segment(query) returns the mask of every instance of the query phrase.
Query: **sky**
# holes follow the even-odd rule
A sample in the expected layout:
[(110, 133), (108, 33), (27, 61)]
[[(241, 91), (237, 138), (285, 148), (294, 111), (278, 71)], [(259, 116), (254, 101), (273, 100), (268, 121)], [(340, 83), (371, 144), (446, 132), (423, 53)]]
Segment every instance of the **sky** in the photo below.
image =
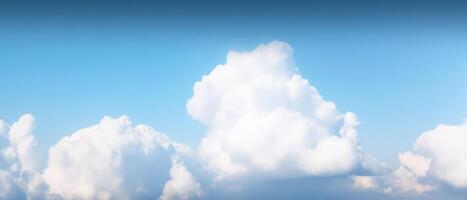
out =
[[(133, 199), (157, 198), (164, 199), (216, 199), (227, 194), (234, 199), (254, 199), (267, 195), (276, 188), (295, 188), (293, 199), (345, 199), (335, 191), (360, 195), (362, 199), (421, 198), (460, 199), (466, 192), (467, 172), (461, 170), (467, 161), (450, 155), (467, 154), (467, 126), (464, 121), (467, 117), (467, 3), (460, 1), (373, 1), (248, 2), (214, 1), (199, 2), (99, 1), (70, 2), (48, 1), (44, 2), (0, 2), (0, 117), (8, 126), (0, 143), (4, 158), (0, 163), (0, 181), (12, 182), (9, 190), (0, 189), (0, 198), (39, 198), (45, 190), (49, 199), (52, 193), (65, 199), (74, 198), (107, 199), (116, 195)], [(60, 186), (62, 181), (76, 188), (80, 183), (65, 178), (77, 171), (87, 175), (106, 170), (98, 164), (100, 159), (110, 165), (114, 173), (95, 180), (85, 178), (83, 189), (73, 193)], [(333, 169), (332, 156), (321, 162), (320, 155), (336, 155), (343, 146), (343, 155), (349, 163), (332, 170), (328, 167), (314, 164), (329, 161)], [(330, 152), (308, 149), (319, 144), (318, 136), (334, 138)], [(270, 135), (280, 138), (301, 137), (302, 132), (311, 137), (306, 145), (293, 140), (284, 143), (271, 139)], [(308, 91), (297, 82), (287, 82), (296, 73), (319, 92)], [(358, 184), (361, 176), (372, 180), (369, 191), (347, 185)], [(299, 84), (300, 95), (295, 99), (284, 94), (293, 92), (281, 85)], [(114, 193), (119, 188), (141, 188), (151, 192), (119, 194)], [(88, 154), (91, 149), (101, 147), (119, 156)], [(376, 159), (377, 170), (366, 166), (362, 155), (370, 155)], [(336, 133), (348, 126), (359, 136), (355, 144), (353, 133)], [(21, 127), (34, 124), (34, 128), (11, 128), (22, 115)], [(300, 158), (307, 153), (319, 155), (313, 162)], [(32, 149), (31, 143), (37, 156), (21, 156), (24, 151)], [(26, 192), (21, 197), (6, 191), (15, 189)], [(289, 198), (292, 192), (283, 192), (273, 197)], [(106, 141), (122, 137), (116, 143), (100, 144), (101, 140)], [(213, 73), (220, 65), (225, 65), (229, 70)], [(35, 181), (42, 187), (26, 190)], [(38, 164), (29, 166), (29, 158), (36, 158)], [(297, 159), (297, 166), (287, 164), (289, 159)], [(249, 173), (260, 174), (259, 177), (247, 179)], [(328, 113), (319, 116), (311, 108)], [(322, 187), (318, 182), (329, 182), (330, 187)], [(228, 155), (232, 161), (224, 162), (222, 155)], [(27, 175), (16, 175), (18, 171), (28, 171)], [(141, 123), (152, 130), (137, 128)], [(162, 177), (155, 181), (144, 176)], [(447, 174), (442, 171), (454, 171), (460, 174)], [(180, 145), (192, 149), (186, 153)], [(328, 108), (328, 102), (335, 104), (335, 108)], [(274, 56), (288, 59), (276, 61)], [(250, 132), (257, 138), (247, 137)]]

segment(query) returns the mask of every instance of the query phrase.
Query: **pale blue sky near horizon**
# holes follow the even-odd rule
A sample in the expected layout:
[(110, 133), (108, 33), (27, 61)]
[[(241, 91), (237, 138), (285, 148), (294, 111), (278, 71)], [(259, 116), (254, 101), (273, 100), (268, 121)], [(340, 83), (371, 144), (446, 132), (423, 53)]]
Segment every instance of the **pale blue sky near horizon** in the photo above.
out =
[(331, 19), (322, 14), (286, 17), (272, 15), (258, 16), (250, 20), (248, 16), (230, 15), (207, 19), (203, 17), (191, 19), (181, 17), (163, 18), (142, 17), (100, 20), (67, 18), (39, 17), (35, 19), (33, 15), (13, 20), (0, 20), (1, 29), (0, 34), (0, 118), (12, 124), (21, 114), (30, 113), (36, 117), (37, 126), (35, 136), (44, 152), (63, 137), (71, 134), (77, 130), (98, 123), (103, 116), (113, 116), (128, 115), (135, 124), (143, 123), (163, 132), (176, 141), (196, 148), (205, 133), (206, 128), (189, 117), (184, 104), (192, 95), (193, 84), (217, 65), (224, 63), (227, 51), (250, 51), (258, 45), (277, 40), (287, 42), (293, 47), (295, 61), (302, 76), (318, 89), (325, 99), (335, 102), (341, 112), (355, 112), (361, 123), (358, 130), (361, 147), (381, 161), (396, 164), (397, 154), (410, 149), (421, 132), (431, 129), (441, 123), (458, 124), (467, 118), (467, 22), (460, 20), (466, 17), (442, 13), (391, 17), (384, 15), (358, 16), (334, 15)]

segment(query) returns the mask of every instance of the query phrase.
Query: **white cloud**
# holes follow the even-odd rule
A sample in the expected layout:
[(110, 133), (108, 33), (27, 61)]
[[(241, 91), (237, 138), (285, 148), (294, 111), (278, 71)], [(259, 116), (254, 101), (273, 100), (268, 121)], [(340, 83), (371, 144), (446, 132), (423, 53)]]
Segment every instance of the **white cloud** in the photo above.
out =
[(8, 140), (10, 145), (3, 151), (6, 158), (10, 160), (18, 159), (21, 171), (31, 171), (36, 169), (38, 164), (36, 152), (37, 144), (32, 133), (34, 126), (34, 117), (29, 114), (25, 115), (21, 116), (17, 122), (13, 123), (9, 130), (8, 135)]
[(24, 192), (28, 199), (37, 198), (41, 197), (43, 194), (43, 183), (38, 171), (39, 165), (37, 150), (37, 144), (32, 133), (35, 125), (35, 121), (33, 116), (29, 114), (25, 114), (10, 126), (1, 120), (0, 121), (0, 132), (5, 135), (8, 140), (8, 146), (3, 149), (2, 153), (10, 165), (9, 169), (2, 171), (2, 180), (1, 182), (6, 184), (0, 189), (2, 194), (3, 195), (8, 194), (13, 186), (19, 186)]
[(172, 166), (170, 172), (170, 180), (166, 183), (164, 187), (163, 192), (159, 199), (162, 200), (186, 200), (202, 196), (201, 195), (201, 187), (199, 183), (195, 180), (193, 176), (186, 168), (178, 159), (176, 156), (172, 160)]
[(173, 142), (166, 136), (153, 130), (153, 129), (144, 125), (132, 126), (128, 117), (124, 116), (115, 119), (108, 117), (104, 117), (99, 124), (86, 128), (77, 131), (70, 136), (62, 139), (56, 144), (49, 149), (49, 156), (47, 166), (43, 174), (43, 178), (49, 187), (50, 194), (57, 194), (66, 199), (113, 199), (117, 198), (122, 199), (129, 198), (122, 185), (125, 178), (122, 173), (122, 158), (125, 154), (126, 150), (133, 147), (140, 148), (141, 151), (147, 154), (159, 148), (164, 150), (173, 149), (178, 153), (182, 154), (188, 152), (188, 147)]
[(323, 99), (318, 90), (299, 74), (292, 57), (292, 49), (287, 43), (275, 41), (266, 45), (261, 45), (251, 52), (228, 52), (226, 64), (216, 66), (211, 72), (195, 84), (193, 97), (187, 101), (187, 110), (192, 117), (208, 126), (208, 133), (202, 141), (199, 151), (200, 155), (206, 166), (216, 174), (216, 179), (228, 179), (256, 172), (278, 174), (289, 174), (296, 173), (321, 175), (345, 173), (355, 168), (359, 160), (359, 151), (357, 145), (356, 127), (358, 123), (356, 116), (352, 113), (339, 113), (334, 103)]
[(383, 192), (387, 193), (398, 192), (414, 192), (418, 194), (433, 190), (434, 189), (432, 185), (423, 183), (426, 179), (427, 173), (429, 171), (430, 167), (431, 160), (420, 155), (413, 154), (412, 152), (405, 152), (399, 155), (399, 160), (400, 166), (386, 175), (382, 174), (374, 176), (355, 176), (351, 177), (352, 184), (355, 188), (364, 189), (376, 189)]
[(302, 152), (299, 158), (299, 166), (302, 170), (311, 174), (323, 174), (339, 172), (344, 172), (350, 169), (354, 166), (357, 161), (358, 157), (355, 144), (349, 140), (343, 139), (337, 136), (331, 136), (323, 138), (319, 141), (314, 149), (308, 149)]
[(372, 177), (386, 183), (385, 184), (383, 191), (388, 192), (411, 192), (422, 193), (434, 190), (438, 188), (440, 180), (458, 188), (467, 188), (467, 183), (467, 121), (459, 125), (440, 125), (433, 129), (422, 133), (417, 139), (414, 145), (414, 151), (419, 154), (415, 154), (409, 151), (399, 154), (399, 158), (400, 166), (388, 175), (378, 176)]
[(432, 160), (432, 170), (435, 177), (456, 187), (467, 187), (467, 121), (459, 125), (438, 125), (435, 129), (422, 133), (415, 143), (415, 149), (420, 152), (426, 154), (426, 156)]
[(399, 155), (400, 167), (396, 170), (395, 170), (390, 178), (390, 182), (388, 187), (390, 187), (392, 192), (396, 189), (403, 192), (415, 191), (417, 193), (421, 193), (433, 190), (433, 188), (431, 185), (420, 183), (421, 178), (425, 177), (430, 167), (430, 159), (424, 157), (419, 155), (414, 154), (410, 152), (405, 152)]
[(400, 164), (404, 167), (408, 169), (414, 174), (417, 176), (426, 176), (426, 174), (430, 167), (431, 160), (422, 156), (414, 154), (410, 152), (405, 152), (401, 154), (399, 154), (399, 158)]
[(441, 180), (455, 187), (463, 188), (467, 187), (467, 156), (467, 121), (460, 125), (440, 125), (433, 129), (422, 133), (415, 142), (414, 149), (419, 155), (413, 153), (409, 151), (399, 155), (400, 166), (388, 176), (380, 177), (386, 182), (385, 191), (390, 192), (398, 191), (407, 192), (413, 191), (417, 193), (422, 193), (437, 189), (438, 182), (435, 180)]
[[(136, 154), (136, 159), (145, 159), (137, 155), (148, 156), (159, 150), (164, 152), (161, 159), (167, 154), (171, 154), (181, 158), (190, 155), (191, 151), (188, 146), (171, 141), (166, 135), (157, 132), (150, 127), (143, 125), (133, 126), (128, 117), (124, 116), (117, 118), (104, 117), (99, 124), (79, 130), (70, 136), (66, 137), (50, 148), (47, 166), (43, 171), (38, 167), (39, 163), (37, 159), (37, 144), (32, 133), (34, 126), (34, 117), (29, 114), (23, 116), (11, 126), (0, 120), (0, 128), (9, 144), (2, 150), (2, 154), (10, 164), (8, 170), (0, 170), (0, 199), (19, 198), (23, 193), (27, 199), (43, 199), (47, 198), (66, 199), (119, 199), (134, 198), (128, 192), (132, 188), (127, 188), (133, 179), (123, 170), (132, 170), (124, 168), (129, 163), (123, 163), (125, 159), (129, 159)], [(166, 174), (150, 169), (140, 169), (151, 178), (149, 184), (160, 181), (164, 181)], [(179, 172), (175, 175), (176, 183), (180, 183), (188, 171), (182, 164), (177, 161), (177, 166), (182, 165), (184, 171)], [(156, 164), (162, 164), (163, 160), (158, 159)], [(196, 187), (201, 188), (197, 182)], [(140, 182), (139, 189), (143, 186)], [(157, 178), (155, 174), (162, 176)], [(194, 180), (193, 176), (189, 175)]]
[(375, 177), (369, 176), (352, 176), (351, 178), (352, 184), (355, 188), (362, 189), (372, 189), (377, 187), (377, 185)]

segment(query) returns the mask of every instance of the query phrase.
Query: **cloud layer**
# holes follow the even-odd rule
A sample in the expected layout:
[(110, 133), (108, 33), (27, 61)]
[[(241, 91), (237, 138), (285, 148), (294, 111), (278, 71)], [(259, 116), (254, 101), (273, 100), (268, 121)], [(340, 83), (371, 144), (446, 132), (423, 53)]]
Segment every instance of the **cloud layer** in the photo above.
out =
[[(340, 113), (333, 102), (325, 100), (310, 82), (301, 76), (293, 60), (293, 50), (287, 43), (275, 41), (259, 46), (248, 52), (229, 52), (225, 63), (217, 66), (194, 85), (193, 94), (186, 105), (189, 116), (207, 126), (207, 133), (201, 140), (197, 151), (192, 151), (190, 147), (173, 141), (167, 136), (146, 125), (134, 125), (126, 115), (117, 118), (103, 117), (99, 123), (78, 130), (62, 139), (48, 149), (47, 160), (39, 160), (37, 145), (33, 132), (35, 125), (34, 117), (27, 113), (10, 125), (0, 119), (1, 155), (7, 167), (0, 170), (0, 199), (157, 199), (163, 200), (212, 199), (249, 199), (253, 198), (276, 199), (308, 199), (312, 197), (338, 199), (438, 199), (445, 196), (434, 196), (446, 187), (459, 192), (462, 200), (467, 187), (467, 121), (459, 125), (440, 125), (433, 129), (422, 133), (416, 141), (413, 149), (399, 154), (399, 165), (393, 169), (387, 168), (370, 155), (362, 151), (358, 142), (357, 131), (358, 121), (356, 115), (350, 112)], [(314, 196), (303, 195), (311, 192)], [(446, 195), (454, 199), (458, 197)]]

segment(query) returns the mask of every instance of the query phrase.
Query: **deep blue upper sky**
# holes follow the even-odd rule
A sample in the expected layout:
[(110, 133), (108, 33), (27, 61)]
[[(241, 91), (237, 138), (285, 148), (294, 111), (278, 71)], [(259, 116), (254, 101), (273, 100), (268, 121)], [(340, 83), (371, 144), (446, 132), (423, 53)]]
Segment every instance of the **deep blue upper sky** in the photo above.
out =
[(342, 3), (321, 1), (309, 2), (212, 2), (201, 5), (193, 2), (167, 3), (118, 1), (76, 2), (33, 2), (0, 3), (0, 117), (11, 123), (23, 113), (32, 113), (37, 119), (36, 137), (44, 151), (64, 136), (72, 133), (76, 130), (96, 123), (104, 115), (117, 116), (125, 114), (131, 117), (133, 122), (147, 124), (165, 133), (175, 140), (196, 147), (204, 134), (205, 128), (186, 115), (185, 102), (191, 97), (193, 84), (218, 64), (223, 64), (228, 50), (251, 50), (259, 44), (279, 40), (289, 43), (294, 49), (295, 60), (303, 77), (308, 78), (327, 100), (334, 101), (340, 110), (355, 112), (361, 121), (359, 137), (364, 148), (381, 160), (391, 163), (397, 159), (397, 153), (410, 148), (413, 142), (422, 131), (428, 130), (441, 123), (460, 123), (467, 115), (467, 24), (467, 2), (457, 1), (362, 1)]

